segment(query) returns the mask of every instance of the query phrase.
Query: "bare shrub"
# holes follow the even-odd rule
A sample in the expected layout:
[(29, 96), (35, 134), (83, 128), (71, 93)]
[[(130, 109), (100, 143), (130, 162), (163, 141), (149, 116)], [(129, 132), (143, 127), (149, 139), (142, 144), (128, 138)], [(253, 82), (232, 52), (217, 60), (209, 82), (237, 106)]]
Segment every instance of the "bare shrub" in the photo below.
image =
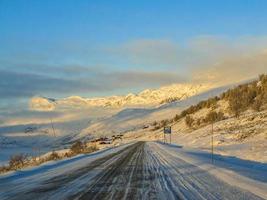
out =
[(194, 120), (190, 115), (187, 115), (185, 119), (185, 122), (187, 126), (191, 128), (193, 124)]
[(54, 151), (52, 151), (52, 153), (48, 156), (48, 160), (56, 160), (60, 159), (60, 157), (58, 153)]
[(224, 114), (222, 112), (210, 111), (206, 116), (204, 121), (207, 123), (212, 123), (223, 120), (224, 118), (225, 120)]
[(161, 127), (160, 125), (156, 125), (152, 130), (153, 131), (159, 130)]
[(251, 106), (252, 109), (258, 112), (261, 111), (261, 108), (263, 104), (262, 100), (258, 99), (257, 98)]
[(9, 161), (9, 166), (11, 170), (15, 170), (20, 169), (26, 164), (27, 160), (27, 155), (25, 154), (19, 154), (11, 156), (10, 160)]
[(85, 153), (89, 153), (94, 152), (100, 149), (95, 145), (94, 145), (87, 147), (84, 151)]
[(154, 121), (152, 124), (152, 126), (156, 126), (158, 124), (157, 121)]
[(0, 166), (0, 173), (4, 173), (9, 171), (10, 169), (10, 167), (3, 165), (4, 166)]
[(196, 125), (199, 126), (200, 126), (202, 121), (201, 120), (200, 118), (196, 120)]
[(160, 123), (161, 128), (162, 127), (166, 126), (169, 122), (168, 118), (167, 120), (166, 118), (164, 121), (163, 119)]
[(174, 118), (173, 117), (173, 121), (177, 122), (177, 121), (181, 118), (180, 115), (176, 114)]
[(231, 96), (230, 94), (229, 103), (229, 108), (231, 113), (233, 113), (236, 118), (238, 118), (243, 110), (244, 110), (241, 98), (241, 93), (240, 91), (236, 89), (237, 90), (233, 90)]
[(68, 158), (72, 156), (73, 156), (73, 152), (69, 151), (70, 152), (66, 152), (64, 155), (64, 157), (68, 157)]
[(71, 150), (74, 154), (78, 154), (84, 152), (84, 151), (86, 147), (86, 146), (83, 142), (79, 141), (77, 141), (71, 146)]

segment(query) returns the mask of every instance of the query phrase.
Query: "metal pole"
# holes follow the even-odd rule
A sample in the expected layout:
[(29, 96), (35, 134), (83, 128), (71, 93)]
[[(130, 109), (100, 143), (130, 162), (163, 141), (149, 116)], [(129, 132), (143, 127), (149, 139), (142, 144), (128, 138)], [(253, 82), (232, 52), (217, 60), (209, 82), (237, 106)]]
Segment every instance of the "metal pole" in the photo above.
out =
[(212, 165), (214, 162), (214, 140), (213, 136), (214, 138), (213, 133), (213, 121), (212, 124), (212, 131), (211, 129), (212, 133)]
[(55, 132), (53, 123), (52, 118), (50, 118), (53, 132), (53, 136), (55, 137)]

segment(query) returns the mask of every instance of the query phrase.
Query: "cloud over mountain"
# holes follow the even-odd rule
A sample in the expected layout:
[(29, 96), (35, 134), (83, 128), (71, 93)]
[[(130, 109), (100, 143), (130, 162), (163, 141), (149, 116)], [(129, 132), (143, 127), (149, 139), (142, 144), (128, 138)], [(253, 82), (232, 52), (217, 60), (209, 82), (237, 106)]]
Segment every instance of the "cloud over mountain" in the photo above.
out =
[[(15, 62), (0, 60), (1, 67), (0, 74), (0, 93), (3, 100), (13, 98), (28, 98), (36, 95), (61, 97), (75, 95), (90, 97), (95, 96), (105, 96), (113, 94), (124, 94), (130, 91), (140, 91), (146, 88), (154, 88), (175, 83), (210, 83), (216, 86), (237, 82), (255, 77), (260, 73), (266, 72), (267, 61), (266, 57), (267, 37), (246, 37), (234, 39), (224, 37), (208, 36), (194, 37), (182, 44), (173, 40), (163, 39), (144, 39), (134, 40), (119, 44), (102, 47), (96, 51), (90, 50), (91, 55), (97, 54), (101, 61), (98, 60), (94, 65), (90, 64), (85, 56), (83, 59), (84, 63), (79, 63), (67, 61), (57, 63), (53, 60), (43, 60), (32, 62), (23, 60), (22, 64), (19, 59)], [(74, 55), (64, 52), (73, 60), (76, 60), (76, 56), (79, 54), (79, 47)]]

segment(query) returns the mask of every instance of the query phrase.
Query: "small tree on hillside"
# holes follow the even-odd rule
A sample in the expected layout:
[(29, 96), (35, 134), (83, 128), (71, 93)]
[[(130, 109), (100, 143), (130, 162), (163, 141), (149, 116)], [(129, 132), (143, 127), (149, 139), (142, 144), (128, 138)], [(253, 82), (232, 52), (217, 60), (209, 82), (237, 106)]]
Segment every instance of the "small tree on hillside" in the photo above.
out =
[(180, 117), (177, 113), (173, 119), (176, 123), (180, 118)]
[(232, 113), (233, 113), (236, 118), (238, 118), (243, 110), (242, 100), (240, 99), (241, 95), (238, 95), (236, 92), (236, 94), (232, 96), (229, 100), (229, 108)]
[(258, 112), (261, 111), (262, 104), (263, 104), (262, 100), (258, 99), (256, 99), (253, 103), (251, 107), (252, 109)]
[(169, 122), (169, 120), (167, 119), (163, 120), (161, 122), (161, 127), (162, 127), (166, 126)]
[(205, 120), (205, 122), (209, 123), (213, 123), (224, 119), (225, 118), (223, 113), (221, 112), (211, 111), (206, 115)]
[(191, 128), (193, 124), (194, 120), (190, 115), (187, 115), (185, 119), (185, 122), (187, 126)]

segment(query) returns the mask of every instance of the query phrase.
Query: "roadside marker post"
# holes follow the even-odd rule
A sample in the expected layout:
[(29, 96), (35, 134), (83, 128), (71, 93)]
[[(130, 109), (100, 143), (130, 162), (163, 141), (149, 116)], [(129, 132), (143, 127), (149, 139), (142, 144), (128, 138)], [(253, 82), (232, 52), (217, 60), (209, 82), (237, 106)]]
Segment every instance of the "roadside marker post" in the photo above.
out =
[(211, 143), (213, 144), (211, 144), (212, 158), (212, 165), (214, 162), (214, 136), (213, 131), (214, 133), (213, 128), (213, 123), (212, 121), (211, 128), (212, 136), (211, 141), (212, 139)]
[(211, 156), (212, 164), (214, 164), (214, 124), (216, 121), (216, 115), (213, 114), (215, 113), (214, 110), (216, 108), (212, 108), (212, 109), (211, 113), (209, 113), (211, 120)]

